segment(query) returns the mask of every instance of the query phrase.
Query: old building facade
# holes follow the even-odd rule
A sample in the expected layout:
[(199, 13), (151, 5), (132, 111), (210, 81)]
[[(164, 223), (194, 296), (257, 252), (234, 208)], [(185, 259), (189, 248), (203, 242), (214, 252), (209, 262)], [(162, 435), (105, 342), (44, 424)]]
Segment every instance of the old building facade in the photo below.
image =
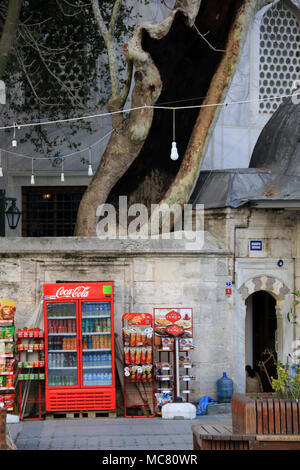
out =
[[(245, 364), (256, 367), (265, 348), (275, 349), (278, 359), (284, 362), (297, 346), (298, 331), (296, 325), (288, 321), (287, 314), (291, 309), (295, 290), (300, 289), (300, 198), (296, 184), (300, 174), (299, 135), (299, 104), (288, 103), (288, 110), (293, 109), (293, 115), (279, 141), (272, 141), (272, 137), (279, 137), (272, 126), (267, 136), (261, 136), (263, 146), (253, 150), (263, 128), (275, 111), (275, 107), (268, 108), (265, 101), (260, 108), (257, 102), (222, 109), (203, 162), (194, 196), (194, 203), (205, 204), (204, 245), (198, 249), (189, 249), (185, 240), (173, 240), (167, 245), (158, 240), (105, 240), (59, 236), (22, 236), (22, 224), (15, 232), (7, 230), (7, 236), (0, 239), (0, 281), (1, 297), (15, 299), (17, 303), (16, 323), (18, 328), (38, 322), (43, 327), (41, 306), (43, 283), (60, 281), (113, 281), (115, 285), (115, 331), (120, 335), (122, 314), (127, 311), (153, 313), (154, 307), (193, 307), (195, 348), (192, 354), (196, 375), (192, 400), (204, 395), (216, 397), (216, 381), (224, 371), (232, 378), (236, 392), (245, 392)], [(255, 100), (287, 92), (299, 75), (299, 17), (296, 2), (272, 2), (260, 12), (249, 35), (242, 58), (229, 91), (229, 96), (234, 102), (249, 96)], [(1, 183), (8, 197), (16, 197), (23, 205), (31, 169), (16, 165), (6, 158), (5, 179)], [(266, 46), (270, 52), (266, 64), (262, 61), (264, 45), (270, 38), (264, 36), (277, 19), (281, 21), (279, 35), (289, 34), (292, 55), (277, 55), (280, 46)], [(39, 184), (45, 193), (59, 185), (59, 173), (45, 169), (40, 169)], [(68, 174), (71, 187), (85, 187), (88, 183), (87, 174), (73, 165)], [(271, 85), (269, 73), (281, 75), (277, 84)], [(280, 130), (287, 114), (280, 114), (276, 126)], [(272, 150), (269, 161), (265, 150), (266, 146)], [(283, 154), (286, 168), (280, 167)], [(273, 25), (269, 34), (275, 34)], [(292, 61), (298, 57), (298, 66)]]
[[(299, 252), (300, 246), (299, 218), (294, 211), (271, 209), (238, 209), (226, 208), (205, 213), (207, 218), (204, 247), (198, 251), (187, 251), (184, 241), (175, 241), (166, 249), (163, 245), (132, 241), (101, 241), (97, 239), (68, 238), (52, 239), (2, 239), (1, 244), (1, 271), (0, 276), (2, 297), (17, 299), (17, 326), (30, 325), (41, 311), (42, 289), (44, 283), (61, 281), (113, 281), (115, 285), (115, 328), (119, 335), (121, 330), (121, 316), (125, 311), (146, 312), (153, 313), (154, 307), (172, 307), (187, 306), (193, 308), (195, 348), (192, 355), (196, 368), (193, 399), (203, 395), (216, 396), (216, 381), (225, 370), (233, 380), (236, 391), (245, 391), (245, 365), (249, 363), (257, 366), (253, 361), (262, 351), (259, 347), (274, 347), (280, 360), (285, 361), (292, 350), (297, 333), (294, 327), (286, 318), (292, 304), (294, 288), (299, 288), (300, 268)], [(251, 303), (257, 291), (264, 294), (264, 302), (270, 297), (275, 300), (272, 306), (263, 307), (263, 302)], [(262, 251), (250, 251), (250, 244), (253, 240), (262, 242)], [(232, 283), (232, 294), (226, 294), (226, 283)], [(255, 326), (253, 316), (259, 316), (262, 322)], [(43, 326), (43, 320), (41, 315), (39, 325)], [(275, 321), (269, 323), (273, 313)], [(283, 266), (277, 265), (281, 258)]]

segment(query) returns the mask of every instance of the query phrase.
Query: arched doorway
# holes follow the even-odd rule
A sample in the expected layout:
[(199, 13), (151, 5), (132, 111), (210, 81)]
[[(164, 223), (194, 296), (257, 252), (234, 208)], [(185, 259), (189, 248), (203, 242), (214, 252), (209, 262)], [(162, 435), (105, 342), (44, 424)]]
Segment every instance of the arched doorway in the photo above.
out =
[[(274, 351), (276, 360), (275, 343), (275, 339), (277, 327), (276, 310), (276, 301), (274, 297), (266, 291), (261, 290), (253, 293), (246, 300), (245, 342), (245, 363), (251, 365), (256, 372), (260, 375), (264, 392), (272, 391), (267, 375), (259, 365), (262, 361), (265, 362), (269, 355), (263, 353), (268, 349)], [(276, 367), (272, 358), (265, 365), (267, 372), (270, 377), (276, 377)]]

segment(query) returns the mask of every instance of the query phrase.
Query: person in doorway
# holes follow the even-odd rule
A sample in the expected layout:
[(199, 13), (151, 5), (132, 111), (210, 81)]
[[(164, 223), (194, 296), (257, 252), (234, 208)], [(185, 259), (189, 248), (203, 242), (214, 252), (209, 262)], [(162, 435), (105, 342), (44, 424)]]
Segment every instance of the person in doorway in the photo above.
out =
[(245, 369), (246, 369), (246, 375), (247, 373), (246, 380), (246, 393), (256, 393), (263, 392), (263, 389), (261, 380), (259, 374), (253, 369), (252, 369), (250, 365), (247, 365)]

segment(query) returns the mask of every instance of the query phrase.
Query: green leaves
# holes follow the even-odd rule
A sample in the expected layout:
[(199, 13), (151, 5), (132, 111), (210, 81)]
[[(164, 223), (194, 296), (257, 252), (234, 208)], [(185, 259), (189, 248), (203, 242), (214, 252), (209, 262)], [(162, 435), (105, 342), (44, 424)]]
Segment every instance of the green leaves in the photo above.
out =
[[(106, 103), (110, 95), (110, 85), (105, 45), (93, 15), (91, 5), (84, 0), (72, 0), (72, 2), (53, 0), (47, 0), (47, 10), (41, 0), (33, 0), (29, 2), (24, 0), (13, 53), (10, 57), (4, 79), (7, 86), (7, 104), (4, 114), (4, 125), (9, 124), (26, 116), (30, 122), (40, 119), (52, 120), (72, 117), (96, 112)], [(126, 2), (122, 2), (115, 29), (115, 47), (117, 52), (120, 80), (125, 71), (123, 58), (122, 45), (132, 34), (137, 18), (133, 13), (133, 7), (128, 7)], [(67, 141), (61, 132), (59, 138), (48, 137), (46, 130), (42, 132), (38, 129), (31, 128), (27, 133), (26, 139), (31, 141), (36, 151), (44, 154), (46, 149), (49, 154), (61, 143)], [(105, 21), (109, 22), (115, 0), (100, 0), (99, 5)], [(92, 132), (91, 124), (80, 122), (73, 125), (72, 131), (80, 129)], [(0, 35), (3, 26), (0, 18)], [(70, 145), (74, 146), (73, 138)]]
[(300, 399), (300, 368), (299, 366), (294, 369), (294, 375), (293, 371), (288, 364), (284, 365), (277, 361), (276, 367), (277, 371), (277, 379), (271, 378), (273, 390), (277, 394), (278, 398), (289, 399)]

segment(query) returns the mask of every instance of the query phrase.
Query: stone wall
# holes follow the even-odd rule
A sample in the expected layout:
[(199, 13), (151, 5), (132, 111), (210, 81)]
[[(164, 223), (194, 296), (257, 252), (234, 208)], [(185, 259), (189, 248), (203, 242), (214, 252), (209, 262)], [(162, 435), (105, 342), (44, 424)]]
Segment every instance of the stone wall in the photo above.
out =
[(41, 303), (43, 284), (58, 281), (113, 281), (115, 296), (115, 330), (120, 335), (122, 314), (127, 311), (153, 313), (153, 307), (193, 307), (194, 319), (194, 333), (196, 348), (193, 354), (197, 379), (194, 383), (195, 399), (201, 395), (214, 394), (216, 380), (221, 374), (223, 370), (227, 370), (229, 375), (234, 376), (232, 350), (233, 339), (232, 322), (232, 301), (224, 296), (221, 288), (229, 278), (229, 262), (228, 255), (207, 233), (205, 246), (198, 252), (185, 251), (184, 242), (173, 242), (173, 248), (148, 247), (146, 243), (132, 242), (116, 242), (112, 248), (112, 242), (102, 242), (97, 239), (2, 239), (1, 246), (0, 288), (2, 297), (15, 299), (17, 303), (16, 320), (17, 327), (29, 325), (35, 309)]
[[(293, 327), (286, 321), (286, 313), (291, 305), (294, 284), (299, 278), (298, 263), (299, 243), (298, 226), (291, 214), (273, 213), (266, 211), (235, 210), (207, 211), (206, 227), (211, 231), (205, 233), (203, 247), (191, 250), (186, 240), (143, 240), (118, 240), (102, 241), (95, 238), (42, 238), (38, 239), (4, 238), (0, 241), (0, 297), (15, 299), (17, 304), (16, 327), (28, 326), (36, 316), (41, 302), (44, 283), (60, 281), (113, 281), (115, 294), (115, 330), (120, 335), (122, 314), (127, 311), (153, 313), (154, 307), (193, 307), (195, 349), (192, 354), (195, 370), (196, 380), (193, 384), (194, 392), (193, 399), (206, 395), (216, 398), (216, 381), (225, 370), (235, 383), (235, 391), (243, 392), (245, 385), (245, 318), (246, 312), (245, 299), (257, 290), (267, 290), (276, 298), (279, 354), (283, 356), (288, 352), (294, 333)], [(249, 252), (249, 238), (262, 238), (264, 251), (254, 254)], [(224, 294), (227, 281), (232, 281), (232, 295)], [(283, 267), (279, 268), (276, 261), (281, 257), (284, 261)]]

